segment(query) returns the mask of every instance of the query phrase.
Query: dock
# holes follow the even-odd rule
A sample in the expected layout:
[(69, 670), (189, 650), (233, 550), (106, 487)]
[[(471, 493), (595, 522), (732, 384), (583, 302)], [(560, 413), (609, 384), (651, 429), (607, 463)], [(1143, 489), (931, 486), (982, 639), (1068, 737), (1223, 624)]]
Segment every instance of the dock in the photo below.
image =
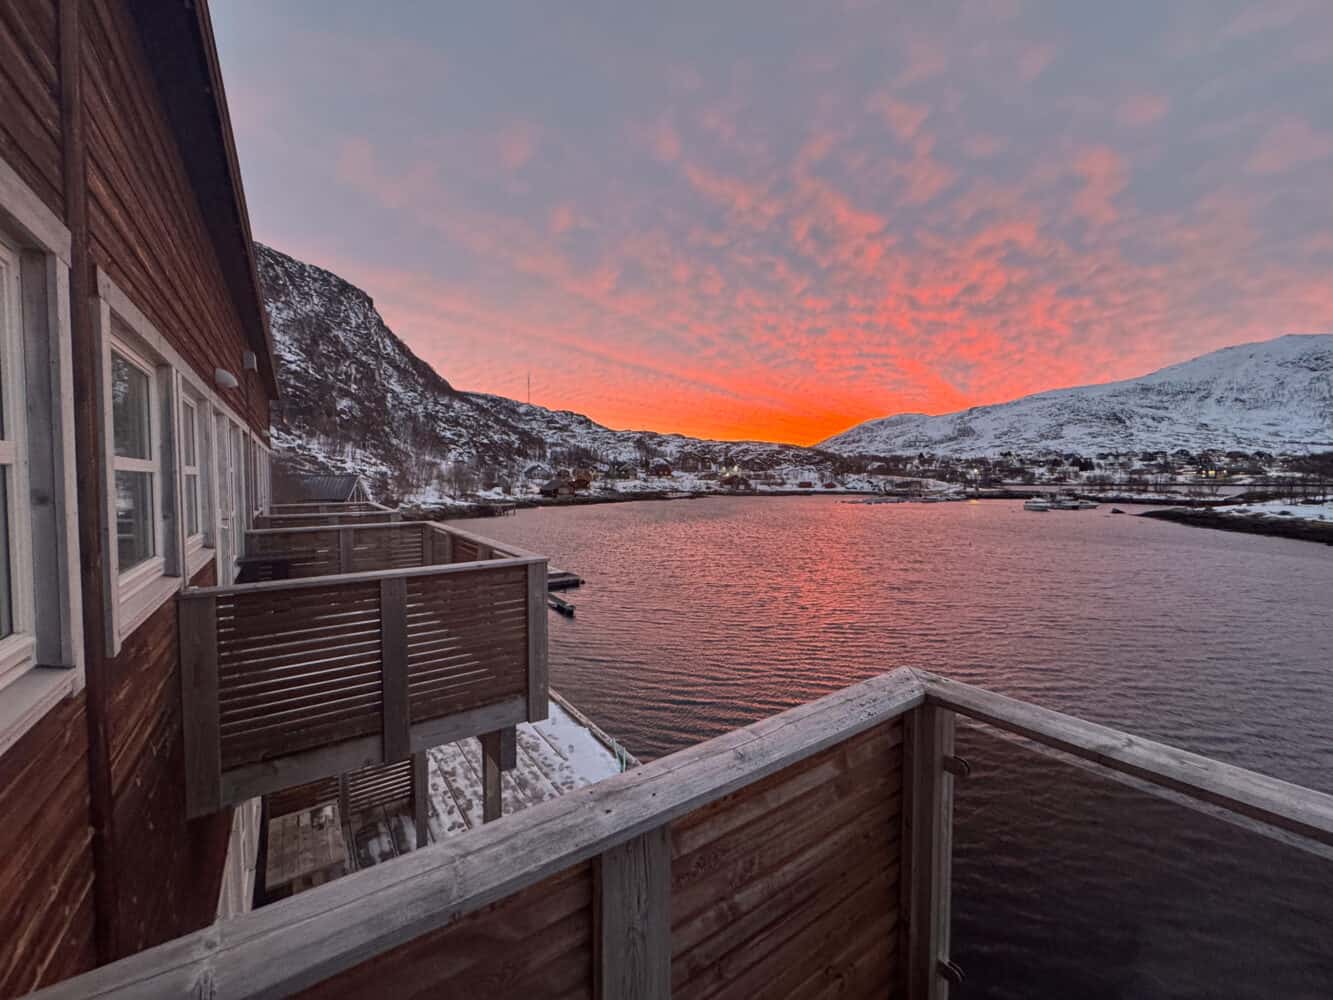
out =
[(551, 567), (548, 571), (547, 585), (548, 591), (562, 590), (580, 587), (585, 581), (572, 572)]

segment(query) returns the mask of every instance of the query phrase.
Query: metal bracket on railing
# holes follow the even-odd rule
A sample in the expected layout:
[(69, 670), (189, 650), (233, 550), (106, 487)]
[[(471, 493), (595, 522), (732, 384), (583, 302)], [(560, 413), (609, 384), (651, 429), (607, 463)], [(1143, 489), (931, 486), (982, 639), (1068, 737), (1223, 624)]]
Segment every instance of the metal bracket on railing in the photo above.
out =
[(939, 975), (952, 986), (961, 986), (964, 981), (964, 973), (960, 966), (950, 960), (942, 960), (939, 961), (937, 968)]
[(942, 757), (941, 765), (944, 771), (961, 778), (965, 778), (969, 776), (971, 771), (970, 764), (966, 758), (951, 755)]

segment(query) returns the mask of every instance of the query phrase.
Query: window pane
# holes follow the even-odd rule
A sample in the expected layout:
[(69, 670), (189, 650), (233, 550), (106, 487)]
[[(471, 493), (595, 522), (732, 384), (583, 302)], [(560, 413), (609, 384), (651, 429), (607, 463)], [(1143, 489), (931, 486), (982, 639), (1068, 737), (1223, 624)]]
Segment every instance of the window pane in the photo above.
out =
[(199, 533), (198, 486), (199, 476), (192, 474), (185, 477), (185, 498), (187, 535), (192, 536)]
[(153, 527), (152, 473), (117, 471), (115, 475), (116, 491), (117, 533), (119, 568), (122, 573), (155, 555), (155, 541)]
[(147, 374), (124, 358), (112, 352), (112, 394), (115, 455), (123, 457), (146, 459), (151, 458), (150, 428), (151, 424), (150, 382)]
[(10, 563), (9, 526), (8, 485), (9, 467), (0, 467), (0, 639), (13, 633), (12, 585)]
[(182, 430), (184, 465), (189, 466), (196, 466), (196, 411), (192, 405), (185, 403), (183, 407), (183, 426)]

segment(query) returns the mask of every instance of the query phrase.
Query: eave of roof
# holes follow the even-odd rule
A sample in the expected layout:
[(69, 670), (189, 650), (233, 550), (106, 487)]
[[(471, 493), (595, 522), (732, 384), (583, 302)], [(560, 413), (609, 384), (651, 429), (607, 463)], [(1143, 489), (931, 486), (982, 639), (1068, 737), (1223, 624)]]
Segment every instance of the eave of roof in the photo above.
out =
[(258, 361), (258, 369), (270, 399), (280, 398), (273, 358), (273, 344), (259, 283), (249, 219), (207, 0), (132, 0), (129, 6), (147, 52), (160, 96), (169, 118), (232, 299)]

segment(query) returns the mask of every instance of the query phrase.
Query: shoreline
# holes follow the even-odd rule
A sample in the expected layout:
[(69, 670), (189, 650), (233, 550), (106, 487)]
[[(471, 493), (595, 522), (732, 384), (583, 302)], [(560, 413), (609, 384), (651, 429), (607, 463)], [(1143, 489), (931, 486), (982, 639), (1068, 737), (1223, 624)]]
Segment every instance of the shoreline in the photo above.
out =
[(1197, 527), (1291, 539), (1333, 545), (1333, 525), (1295, 518), (1286, 518), (1255, 514), (1247, 515), (1218, 513), (1213, 511), (1174, 507), (1144, 512), (1136, 516), (1158, 519)]
[[(639, 502), (689, 500), (725, 497), (761, 498), (778, 497), (833, 497), (874, 499), (892, 495), (864, 490), (821, 489), (793, 489), (716, 491), (650, 490), (609, 494), (603, 493), (568, 496), (555, 498), (527, 496), (495, 500), (460, 501), (457, 505), (432, 507), (407, 505), (402, 509), (419, 512), (423, 520), (486, 519), (521, 509), (570, 507)], [(1226, 499), (1120, 495), (1070, 491), (1072, 496), (1106, 505), (1170, 506), (1198, 510), (1230, 502)], [(1050, 490), (1007, 486), (989, 488), (959, 496), (957, 500), (1025, 500), (1046, 495)], [(907, 502), (919, 501), (920, 497), (908, 497)], [(494, 508), (506, 508), (500, 513)]]

